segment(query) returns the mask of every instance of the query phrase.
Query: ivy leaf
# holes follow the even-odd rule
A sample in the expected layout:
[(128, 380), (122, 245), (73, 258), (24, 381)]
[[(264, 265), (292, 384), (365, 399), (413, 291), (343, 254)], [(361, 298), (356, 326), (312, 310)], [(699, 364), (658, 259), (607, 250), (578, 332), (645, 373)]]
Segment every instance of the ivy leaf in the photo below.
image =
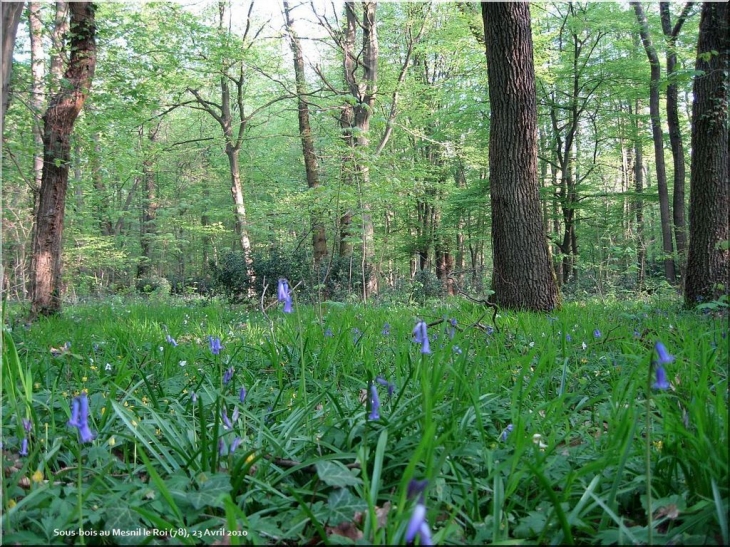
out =
[(341, 463), (337, 461), (319, 461), (315, 464), (319, 478), (329, 486), (339, 487), (354, 486), (361, 484), (362, 480), (354, 475), (352, 470), (349, 469)]
[(332, 491), (329, 496), (327, 508), (329, 510), (328, 523), (334, 526), (346, 521), (352, 521), (355, 513), (367, 510), (367, 503), (362, 499), (353, 495), (348, 489), (343, 488), (339, 488)]

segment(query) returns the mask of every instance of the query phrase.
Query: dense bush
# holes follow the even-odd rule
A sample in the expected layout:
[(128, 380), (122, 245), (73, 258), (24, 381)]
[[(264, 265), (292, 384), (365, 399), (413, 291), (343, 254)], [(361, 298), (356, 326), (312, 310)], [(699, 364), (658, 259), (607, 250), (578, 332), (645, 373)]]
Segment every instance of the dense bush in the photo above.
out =
[(432, 271), (423, 269), (417, 272), (413, 279), (411, 286), (411, 295), (413, 299), (422, 304), (427, 300), (431, 298), (437, 298), (443, 295), (443, 284)]
[(135, 286), (139, 293), (164, 297), (171, 295), (171, 284), (166, 278), (158, 276), (150, 276), (137, 279)]

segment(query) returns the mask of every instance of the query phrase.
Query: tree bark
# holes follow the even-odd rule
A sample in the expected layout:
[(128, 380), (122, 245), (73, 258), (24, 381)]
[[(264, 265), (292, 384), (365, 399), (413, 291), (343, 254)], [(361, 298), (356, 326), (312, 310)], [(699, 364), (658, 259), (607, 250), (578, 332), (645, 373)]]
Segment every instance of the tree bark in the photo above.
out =
[[(142, 175), (145, 190), (142, 205), (140, 228), (140, 239), (141, 253), (137, 266), (137, 279), (142, 279), (149, 276), (151, 272), (153, 244), (157, 233), (156, 220), (156, 215), (159, 205), (157, 199), (157, 185), (154, 170), (154, 151), (146, 148), (143, 140), (144, 136), (140, 134), (140, 143), (143, 155), (142, 168)], [(150, 147), (154, 145), (161, 122), (157, 123), (150, 127), (147, 137)], [(144, 131), (143, 127), (140, 132)]]
[(685, 290), (685, 302), (688, 307), (692, 307), (703, 301), (716, 299), (730, 291), (730, 260), (728, 220), (730, 196), (728, 138), (728, 69), (730, 42), (730, 11), (727, 3), (704, 2), (702, 6), (696, 68), (701, 74), (695, 77), (693, 91), (691, 146), (692, 150), (690, 184), (690, 239)]
[[(298, 122), (308, 188), (315, 189), (320, 186), (318, 165), (310, 123), (309, 104), (307, 100), (307, 89), (303, 54), (299, 38), (293, 28), (291, 12), (288, 1), (284, 0), (283, 4), (285, 15), (285, 21), (291, 49), (294, 61), (295, 79), (298, 107)], [(321, 219), (321, 212), (317, 211), (311, 213), (310, 220), (312, 235), (312, 242), (314, 265), (317, 270), (322, 259), (327, 256), (327, 245), (325, 227)]]
[(4, 121), (10, 98), (10, 82), (12, 71), (13, 52), (15, 43), (17, 30), (23, 10), (24, 2), (4, 2), (1, 4), (2, 18), (2, 125), (4, 128)]
[(493, 270), (492, 284), (496, 303), (504, 308), (533, 310), (551, 310), (559, 306), (557, 285), (550, 261), (540, 207), (537, 173), (537, 111), (531, 23), (529, 5), (525, 3), (482, 3), (482, 12), (485, 34), (491, 114), (489, 160), (492, 216)]
[(88, 95), (95, 69), (96, 55), (94, 4), (87, 2), (75, 2), (70, 4), (71, 15), (69, 45), (70, 52), (68, 65), (64, 77), (68, 84), (61, 87), (51, 100), (44, 116), (44, 163), (33, 245), (31, 288), (31, 316), (50, 315), (60, 312), (61, 306), (61, 292), (62, 244), (65, 204), (70, 162), (70, 137), (76, 119)]
[(678, 87), (676, 81), (676, 71), (677, 57), (675, 48), (677, 37), (693, 5), (691, 2), (686, 4), (675, 24), (672, 28), (668, 2), (660, 2), (660, 9), (663, 33), (667, 41), (666, 61), (667, 65), (667, 78), (668, 82), (666, 102), (667, 118), (674, 170), (673, 175), (674, 185), (672, 206), (676, 246), (680, 267), (680, 271), (684, 270), (687, 248), (687, 241), (685, 211), (685, 167), (684, 150), (678, 112)]
[(664, 155), (663, 133), (661, 126), (659, 87), (661, 74), (661, 68), (658, 56), (650, 37), (646, 15), (640, 2), (630, 2), (634, 8), (639, 26), (640, 36), (650, 64), (650, 114), (655, 156), (655, 162), (660, 208), (660, 214), (664, 259), (665, 278), (671, 283), (676, 283), (676, 272), (674, 258), (674, 247), (672, 239), (672, 216), (670, 211)]
[(29, 6), (29, 23), (31, 50), (31, 63), (32, 85), (30, 102), (34, 118), (32, 129), (35, 144), (34, 159), (34, 167), (35, 193), (40, 188), (43, 168), (43, 133), (41, 117), (45, 101), (44, 81), (45, 71), (42, 38), (42, 30), (43, 26), (40, 17), (41, 4), (33, 1)]

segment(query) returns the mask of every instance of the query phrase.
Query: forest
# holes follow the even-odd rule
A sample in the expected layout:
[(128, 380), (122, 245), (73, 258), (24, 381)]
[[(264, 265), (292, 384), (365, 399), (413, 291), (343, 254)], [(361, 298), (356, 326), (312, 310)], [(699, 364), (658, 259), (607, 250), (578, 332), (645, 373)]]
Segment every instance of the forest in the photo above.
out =
[(725, 2), (441, 2), (184, 0), (177, 2), (2, 2), (2, 534), (7, 543), (102, 544), (728, 544), (728, 297), (730, 282), (728, 95), (730, 88), (730, 10)]

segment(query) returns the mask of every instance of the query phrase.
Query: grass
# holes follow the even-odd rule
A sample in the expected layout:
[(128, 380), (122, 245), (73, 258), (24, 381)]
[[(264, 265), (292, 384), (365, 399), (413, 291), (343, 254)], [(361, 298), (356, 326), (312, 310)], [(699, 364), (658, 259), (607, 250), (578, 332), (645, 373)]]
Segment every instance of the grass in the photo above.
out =
[[(62, 315), (27, 326), (11, 315), (3, 334), (2, 509), (3, 540), (8, 543), (202, 544), (402, 543), (416, 501), (406, 495), (409, 481), (426, 479), (427, 520), (436, 544), (728, 543), (728, 326), (726, 314), (682, 311), (679, 301), (659, 300), (650, 302), (574, 302), (553, 315), (501, 312), (496, 331), (473, 327), (484, 311), (471, 303), (447, 300), (424, 308), (347, 305), (296, 306), (293, 315), (272, 309), (267, 315), (213, 301), (148, 302), (114, 301), (68, 307)], [(88, 392), (93, 442), (80, 445), (77, 430), (68, 426), (72, 399)], [(662, 341), (676, 360), (665, 367), (673, 388), (661, 392), (650, 388), (655, 341)], [(458, 320), (452, 340), (445, 321), (430, 328), (432, 355), (422, 355), (410, 335), (418, 318), (433, 322), (446, 317)], [(370, 420), (369, 383), (378, 375), (397, 386), (392, 396), (380, 385), (380, 420)], [(223, 348), (217, 356), (210, 350), (209, 337), (220, 337)], [(28, 456), (18, 456), (24, 438), (28, 438)], [(234, 377), (225, 384), (222, 377), (233, 366)]]

